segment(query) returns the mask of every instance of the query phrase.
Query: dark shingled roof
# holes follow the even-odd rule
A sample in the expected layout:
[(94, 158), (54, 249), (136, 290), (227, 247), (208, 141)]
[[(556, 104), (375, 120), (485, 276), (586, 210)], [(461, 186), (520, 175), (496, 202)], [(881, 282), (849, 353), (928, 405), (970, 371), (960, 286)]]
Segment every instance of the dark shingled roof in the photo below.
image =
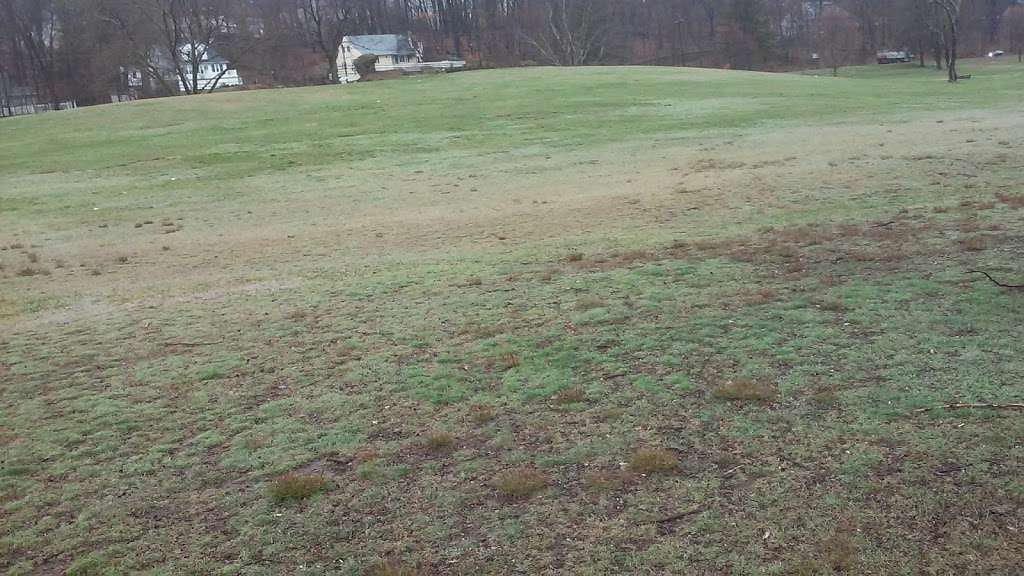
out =
[(373, 35), (347, 36), (346, 39), (361, 52), (370, 54), (381, 55), (389, 55), (393, 54), (402, 55), (415, 55), (416, 52), (408, 36), (402, 35), (389, 34), (387, 35)]

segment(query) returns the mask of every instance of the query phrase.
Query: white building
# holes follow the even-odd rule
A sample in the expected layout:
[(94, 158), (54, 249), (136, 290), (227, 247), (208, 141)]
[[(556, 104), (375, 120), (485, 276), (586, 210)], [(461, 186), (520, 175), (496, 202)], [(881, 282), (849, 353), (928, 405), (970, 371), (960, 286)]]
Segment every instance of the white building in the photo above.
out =
[[(243, 85), (242, 79), (228, 61), (211, 48), (200, 46), (195, 51), (200, 63), (196, 82), (196, 88), (190, 92), (212, 91), (212, 89)], [(185, 81), (178, 77), (179, 91), (186, 92), (186, 81), (191, 88), (192, 78), (192, 52), (187, 48), (182, 48), (182, 53), (186, 77)]]
[(447, 70), (465, 67), (465, 62), (460, 60), (449, 60), (437, 62), (423, 62), (421, 49), (414, 45), (410, 38), (405, 35), (386, 34), (388, 35), (344, 36), (338, 51), (337, 64), (338, 78), (341, 83), (354, 82), (360, 78), (355, 66), (356, 59), (363, 55), (377, 55), (375, 70), (379, 72), (398, 70), (403, 72), (414, 73), (429, 69)]

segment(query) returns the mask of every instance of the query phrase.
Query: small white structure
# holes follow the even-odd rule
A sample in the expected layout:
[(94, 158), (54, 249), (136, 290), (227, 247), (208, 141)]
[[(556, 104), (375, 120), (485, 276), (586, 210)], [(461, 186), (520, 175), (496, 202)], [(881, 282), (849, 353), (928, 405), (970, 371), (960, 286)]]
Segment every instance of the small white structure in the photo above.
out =
[(910, 51), (906, 50), (885, 50), (877, 52), (876, 56), (877, 64), (886, 64), (912, 62), (914, 56)]
[(384, 72), (397, 70), (405, 73), (415, 73), (430, 69), (441, 70), (459, 69), (465, 66), (465, 62), (460, 60), (450, 60), (435, 62), (423, 62), (421, 49), (414, 44), (407, 35), (386, 34), (388, 35), (344, 36), (338, 50), (337, 63), (338, 78), (341, 83), (356, 82), (360, 77), (355, 67), (355, 60), (363, 55), (375, 55), (378, 59), (375, 66), (375, 71)]
[[(232, 67), (228, 61), (211, 48), (200, 46), (195, 52), (200, 64), (196, 81), (196, 88), (190, 92), (208, 91), (217, 88), (240, 86), (243, 82), (236, 69)], [(193, 56), (190, 50), (183, 48), (182, 53), (186, 77), (184, 81), (179, 77), (178, 82), (180, 91), (186, 92), (186, 81), (191, 87), (192, 79), (191, 75), (192, 69), (191, 63)]]

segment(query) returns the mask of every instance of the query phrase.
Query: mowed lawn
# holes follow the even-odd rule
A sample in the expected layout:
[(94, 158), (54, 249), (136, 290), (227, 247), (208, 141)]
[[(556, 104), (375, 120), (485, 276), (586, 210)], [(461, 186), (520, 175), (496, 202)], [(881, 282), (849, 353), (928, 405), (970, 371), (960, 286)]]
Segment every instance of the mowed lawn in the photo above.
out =
[(1024, 565), (1024, 411), (1002, 408), (941, 409), (945, 404), (1024, 402), (1024, 291), (998, 287), (970, 270), (983, 270), (1007, 284), (1024, 283), (1024, 65), (968, 60), (972, 80), (949, 86), (942, 73), (906, 66), (843, 69), (840, 77), (661, 68), (518, 69), (459, 73), (349, 86), (243, 92), (138, 102), (0, 121), (0, 569), (10, 574), (423, 574), (1020, 574)]

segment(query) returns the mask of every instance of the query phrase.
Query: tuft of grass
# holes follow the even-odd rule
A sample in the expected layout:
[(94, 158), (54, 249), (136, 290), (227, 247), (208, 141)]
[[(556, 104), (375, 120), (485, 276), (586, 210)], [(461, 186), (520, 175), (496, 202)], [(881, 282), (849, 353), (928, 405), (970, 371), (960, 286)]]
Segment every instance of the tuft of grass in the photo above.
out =
[(586, 394), (584, 390), (581, 386), (575, 386), (563, 390), (559, 392), (552, 397), (552, 401), (556, 404), (563, 405), (584, 402), (586, 399)]
[(833, 312), (842, 312), (846, 310), (846, 308), (842, 301), (831, 298), (823, 298), (816, 301), (816, 306), (821, 310)]
[(583, 260), (583, 254), (579, 252), (572, 252), (565, 257), (566, 261), (571, 262), (579, 262)]
[(499, 356), (498, 365), (503, 370), (510, 370), (520, 365), (520, 359), (518, 355), (511, 351), (506, 351)]
[(31, 277), (36, 276), (42, 273), (42, 270), (38, 268), (30, 266), (26, 266), (21, 268), (16, 271), (16, 275), (20, 277)]
[(492, 486), (502, 495), (512, 499), (521, 500), (526, 499), (545, 489), (549, 481), (548, 477), (540, 471), (532, 467), (524, 467), (506, 471), (495, 478)]
[(772, 387), (766, 384), (745, 380), (730, 381), (716, 388), (712, 393), (713, 397), (720, 400), (731, 401), (768, 401), (772, 399), (776, 396), (776, 390)]
[(982, 251), (988, 249), (990, 246), (990, 242), (988, 238), (984, 236), (974, 236), (959, 240), (961, 248), (967, 251)]
[(838, 532), (821, 543), (819, 548), (820, 556), (829, 568), (836, 572), (843, 573), (850, 573), (855, 567), (858, 555), (858, 546), (851, 536), (844, 532)]
[(39, 262), (41, 260), (40, 259), (39, 255), (35, 252), (27, 252), (25, 255), (29, 262), (34, 264)]
[(325, 477), (318, 475), (295, 473), (288, 473), (274, 481), (270, 488), (270, 497), (277, 502), (295, 501), (307, 499), (323, 490), (326, 484)]
[(600, 471), (589, 473), (584, 476), (583, 484), (586, 491), (598, 493), (605, 493), (610, 492), (624, 488), (629, 481), (631, 477), (630, 473), (620, 470), (612, 471)]
[(844, 532), (838, 532), (816, 545), (813, 551), (790, 562), (785, 570), (785, 574), (796, 576), (817, 576), (823, 574), (855, 574), (857, 560), (859, 552), (857, 545), (850, 535)]
[(678, 457), (675, 453), (669, 450), (657, 448), (643, 448), (636, 451), (631, 457), (628, 465), (629, 471), (639, 474), (647, 475), (659, 473), (667, 473), (676, 470), (679, 465)]
[(574, 306), (577, 311), (586, 311), (599, 308), (605, 308), (608, 304), (604, 299), (594, 296), (590, 296), (579, 299)]
[(443, 431), (432, 431), (424, 437), (424, 444), (426, 448), (433, 452), (438, 453), (448, 452), (454, 449), (456, 444), (456, 437), (451, 433)]
[(125, 255), (121, 255), (116, 258), (116, 262), (120, 264), (127, 264), (129, 261), (129, 257)]
[(489, 405), (485, 404), (477, 404), (470, 406), (469, 419), (477, 424), (484, 424), (492, 421), (495, 417), (493, 408)]
[(385, 559), (372, 564), (363, 572), (364, 576), (416, 576), (420, 574), (420, 570), (416, 566), (405, 563), (400, 560), (392, 559)]

